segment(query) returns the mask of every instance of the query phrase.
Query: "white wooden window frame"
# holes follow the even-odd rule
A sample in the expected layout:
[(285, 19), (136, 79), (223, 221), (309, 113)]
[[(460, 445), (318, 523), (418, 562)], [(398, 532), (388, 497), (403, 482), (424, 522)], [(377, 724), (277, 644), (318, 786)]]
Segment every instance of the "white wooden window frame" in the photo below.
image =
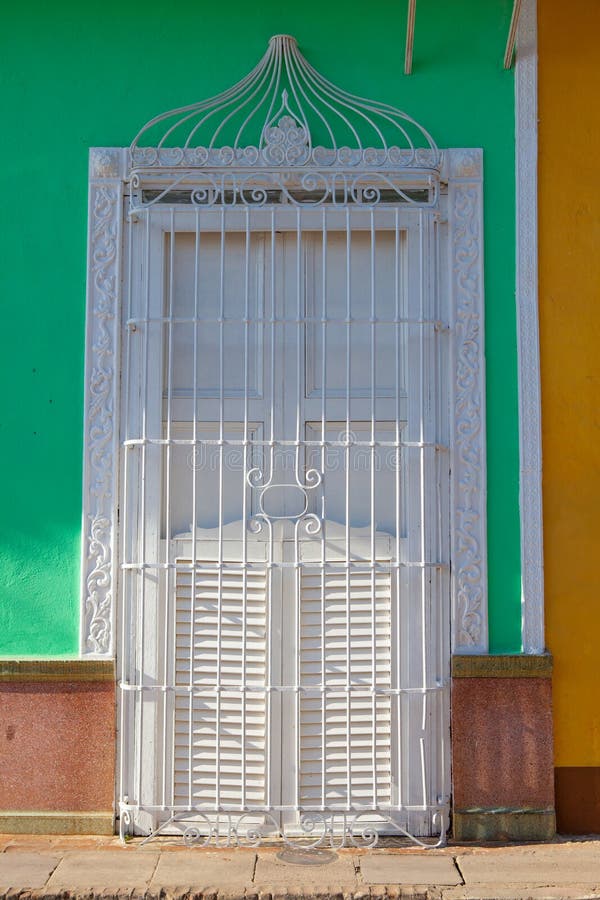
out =
[[(80, 653), (90, 659), (115, 656), (118, 571), (118, 473), (120, 366), (120, 311), (122, 291), (122, 249), (124, 233), (124, 199), (128, 169), (127, 148), (95, 148), (90, 151), (87, 329), (86, 341), (81, 626)], [(445, 150), (441, 181), (448, 189), (448, 261), (453, 376), (451, 410), (451, 512), (452, 652), (457, 653), (486, 653), (488, 648), (487, 590), (485, 398), (483, 250), (483, 151), (471, 149)]]
[(522, 619), (522, 648), (524, 653), (535, 654), (545, 652), (544, 617), (544, 576), (543, 553), (541, 409), (538, 297), (537, 116), (537, 0), (523, 0), (517, 35), (517, 47), (515, 81), (516, 154), (516, 299), (519, 393), (520, 501), (522, 592), (521, 597)]

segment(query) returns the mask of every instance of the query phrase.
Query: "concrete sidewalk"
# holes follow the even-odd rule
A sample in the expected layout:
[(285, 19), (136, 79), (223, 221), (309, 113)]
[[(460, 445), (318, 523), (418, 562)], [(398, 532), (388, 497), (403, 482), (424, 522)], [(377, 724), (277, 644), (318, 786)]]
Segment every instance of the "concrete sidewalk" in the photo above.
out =
[(494, 845), (451, 845), (441, 850), (423, 851), (419, 848), (395, 847), (365, 851), (348, 849), (307, 854), (274, 846), (257, 850), (188, 848), (166, 837), (142, 846), (138, 839), (122, 847), (116, 838), (0, 835), (0, 898), (104, 898), (186, 898), (199, 900), (278, 900), (309, 897), (340, 900), (372, 900), (409, 897), (427, 900), (516, 900), (521, 897), (536, 900), (600, 898), (600, 838), (560, 839), (548, 844)]

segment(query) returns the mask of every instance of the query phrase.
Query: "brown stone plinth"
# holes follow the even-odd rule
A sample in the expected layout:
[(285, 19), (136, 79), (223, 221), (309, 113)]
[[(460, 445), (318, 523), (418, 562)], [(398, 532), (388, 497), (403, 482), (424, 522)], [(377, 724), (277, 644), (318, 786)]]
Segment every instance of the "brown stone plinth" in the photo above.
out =
[(528, 809), (505, 810), (498, 809), (481, 811), (475, 810), (453, 812), (453, 834), (456, 839), (462, 841), (499, 841), (503, 842), (510, 841), (528, 842), (533, 841), (550, 840), (556, 835), (556, 818), (553, 810), (543, 810), (539, 811)]
[(54, 682), (68, 683), (73, 682), (115, 682), (115, 665), (113, 660), (99, 660), (77, 659), (65, 660), (43, 659), (6, 659), (0, 661), (0, 682), (13, 682), (17, 683), (34, 682), (41, 682), (45, 683)]
[[(11, 815), (25, 823), (30, 819), (32, 830), (39, 830), (44, 819), (52, 831), (56, 829), (56, 813), (75, 814), (70, 817), (83, 823), (86, 813), (102, 813), (102, 823), (111, 818), (114, 802), (115, 760), (115, 681), (89, 681), (84, 671), (80, 680), (75, 674), (70, 681), (58, 681), (50, 674), (49, 680), (32, 681), (30, 673), (20, 682), (16, 668), (13, 675), (0, 682), (0, 815), (9, 822)], [(36, 812), (54, 814), (40, 817), (36, 826)], [(90, 824), (99, 818), (90, 816)]]
[(104, 836), (113, 835), (115, 830), (114, 814), (112, 810), (101, 812), (52, 812), (37, 810), (32, 811), (6, 812), (0, 811), (0, 833), (14, 835), (53, 835)]
[(477, 677), (490, 678), (508, 678), (512, 677), (545, 678), (552, 678), (553, 660), (550, 653), (536, 655), (520, 655), (510, 654), (488, 655), (453, 655), (452, 660), (452, 677), (457, 678)]
[[(548, 840), (555, 832), (551, 677), (547, 657), (537, 663), (530, 657), (514, 657), (512, 662), (498, 662), (496, 657), (477, 657), (471, 666), (463, 664), (453, 666), (452, 695), (453, 821), (454, 837), (459, 840)], [(519, 659), (523, 659), (524, 674), (519, 673)], [(490, 675), (485, 676), (487, 659)]]

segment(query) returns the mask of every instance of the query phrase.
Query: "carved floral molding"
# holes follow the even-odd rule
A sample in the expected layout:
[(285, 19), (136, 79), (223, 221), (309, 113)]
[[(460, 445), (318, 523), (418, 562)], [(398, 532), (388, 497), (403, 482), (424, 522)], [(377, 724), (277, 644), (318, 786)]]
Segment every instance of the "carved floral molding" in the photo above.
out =
[(454, 150), (449, 152), (449, 217), (452, 266), (452, 289), (455, 341), (455, 367), (452, 468), (452, 527), (453, 652), (487, 652), (487, 557), (484, 346), (482, 175), (482, 151)]
[(85, 655), (113, 656), (113, 627), (115, 604), (116, 564), (116, 522), (118, 455), (118, 368), (120, 277), (123, 184), (121, 168), (122, 152), (110, 148), (90, 151), (88, 282), (85, 403), (82, 592), (81, 651)]

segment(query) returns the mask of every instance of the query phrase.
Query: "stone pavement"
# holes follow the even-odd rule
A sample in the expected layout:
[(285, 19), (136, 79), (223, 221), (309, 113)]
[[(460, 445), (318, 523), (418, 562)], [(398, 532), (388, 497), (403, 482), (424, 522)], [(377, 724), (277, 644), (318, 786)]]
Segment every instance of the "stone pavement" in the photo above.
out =
[(55, 898), (158, 900), (286, 900), (311, 897), (320, 900), (385, 900), (408, 897), (425, 900), (576, 900), (600, 897), (600, 838), (594, 837), (579, 839), (557, 838), (555, 842), (542, 844), (454, 845), (431, 851), (399, 846), (367, 851), (348, 849), (308, 854), (275, 846), (258, 849), (219, 849), (189, 848), (163, 837), (142, 847), (137, 839), (122, 847), (116, 838), (0, 835), (0, 900)]

